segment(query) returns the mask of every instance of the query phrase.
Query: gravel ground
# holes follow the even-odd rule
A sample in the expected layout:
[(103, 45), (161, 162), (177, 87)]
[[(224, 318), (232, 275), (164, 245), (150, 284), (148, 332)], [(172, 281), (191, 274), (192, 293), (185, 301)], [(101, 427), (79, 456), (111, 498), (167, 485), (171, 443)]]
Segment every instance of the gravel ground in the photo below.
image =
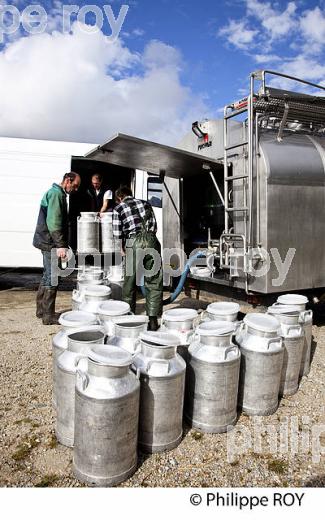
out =
[[(202, 434), (184, 425), (184, 437), (179, 446), (171, 452), (152, 455), (139, 454), (139, 465), (135, 474), (121, 487), (208, 487), (325, 486), (325, 426), (319, 440), (324, 452), (319, 461), (315, 460), (317, 435), (316, 426), (325, 424), (325, 327), (314, 326), (313, 362), (310, 374), (302, 379), (298, 393), (292, 397), (281, 400), (278, 411), (271, 417), (254, 420), (242, 414), (232, 435), (237, 432), (235, 446), (237, 450), (243, 443), (238, 431), (246, 432), (246, 438), (251, 441), (243, 451), (227, 458), (227, 442), (234, 437), (225, 434)], [(52, 378), (51, 338), (60, 328), (56, 326), (44, 327), (35, 316), (35, 292), (27, 290), (5, 290), (0, 292), (1, 367), (0, 428), (0, 464), (1, 468), (0, 485), (10, 487), (79, 487), (83, 486), (72, 475), (72, 450), (58, 444), (54, 432), (55, 418), (51, 404)], [(198, 300), (183, 296), (174, 304), (201, 309), (206, 307), (208, 300), (202, 298)], [(70, 309), (71, 292), (60, 292), (57, 301), (60, 312)], [(262, 425), (272, 427), (277, 443), (277, 452), (271, 452), (268, 435)], [(307, 448), (303, 449), (300, 443), (295, 450), (294, 438), (306, 440)], [(286, 447), (286, 424), (297, 433), (291, 435)], [(243, 305), (242, 312), (251, 310), (250, 305)], [(314, 447), (309, 441), (314, 436)], [(262, 435), (257, 435), (260, 427)]]

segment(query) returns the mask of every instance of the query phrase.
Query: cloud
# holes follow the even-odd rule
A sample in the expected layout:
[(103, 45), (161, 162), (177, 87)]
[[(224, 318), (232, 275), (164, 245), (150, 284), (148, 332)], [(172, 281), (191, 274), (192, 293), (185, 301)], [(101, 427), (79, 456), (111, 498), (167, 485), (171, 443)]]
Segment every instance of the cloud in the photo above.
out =
[[(237, 50), (242, 51), (256, 63), (265, 68), (275, 67), (279, 72), (320, 84), (325, 82), (324, 52), (325, 46), (325, 11), (319, 6), (303, 10), (303, 3), (291, 1), (279, 8), (279, 3), (259, 0), (243, 0), (246, 7), (246, 13), (240, 18), (232, 21), (226, 26), (220, 29), (218, 35), (226, 38)], [(301, 90), (305, 88), (284, 79), (277, 78), (270, 80), (272, 84), (280, 88)], [(310, 91), (308, 87), (304, 89)]]
[(300, 20), (300, 27), (302, 34), (306, 41), (304, 47), (304, 52), (307, 54), (316, 54), (320, 53), (322, 49), (325, 44), (325, 13), (318, 6), (311, 10), (305, 11), (302, 16)]
[(176, 49), (158, 41), (150, 42), (141, 54), (132, 52), (119, 40), (112, 42), (101, 32), (87, 34), (79, 24), (74, 23), (72, 34), (64, 34), (57, 32), (26, 37), (10, 44), (0, 53), (0, 77), (7, 79), (0, 83), (0, 135), (46, 139), (67, 140), (100, 143), (118, 131), (166, 143), (177, 143), (179, 136), (187, 132), (191, 122), (206, 114), (207, 109), (181, 81), (182, 56)]
[(240, 49), (244, 49), (248, 48), (253, 41), (255, 36), (258, 34), (258, 30), (249, 29), (245, 21), (240, 21), (230, 20), (227, 26), (222, 27), (219, 31), (218, 35), (226, 38), (229, 43)]
[(286, 9), (282, 12), (276, 10), (272, 8), (271, 3), (267, 2), (261, 2), (257, 0), (247, 0), (247, 11), (248, 15), (253, 16), (260, 21), (263, 27), (269, 34), (272, 40), (286, 36), (287, 36), (288, 32), (294, 29), (296, 24), (295, 11), (296, 13), (296, 4), (293, 2), (289, 2)]
[(269, 54), (255, 54), (253, 57), (257, 63), (261, 64), (264, 63), (273, 63), (277, 62), (282, 61), (282, 58), (280, 56)]

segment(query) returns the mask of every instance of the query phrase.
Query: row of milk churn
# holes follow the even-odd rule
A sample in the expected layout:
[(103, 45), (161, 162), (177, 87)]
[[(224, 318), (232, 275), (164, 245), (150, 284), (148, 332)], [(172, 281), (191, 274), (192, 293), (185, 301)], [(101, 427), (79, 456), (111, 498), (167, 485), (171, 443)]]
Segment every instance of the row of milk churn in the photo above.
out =
[(100, 251), (103, 253), (113, 253), (119, 250), (113, 236), (113, 226), (112, 222), (113, 218), (113, 212), (108, 212), (104, 213), (99, 217), (97, 212), (81, 212), (81, 216), (77, 219), (77, 247), (78, 253), (82, 253), (86, 254), (97, 253)]
[(307, 299), (299, 295), (284, 295), (264, 314), (248, 313), (242, 322), (238, 322), (239, 305), (231, 302), (217, 302), (209, 305), (206, 312), (200, 315), (193, 309), (176, 308), (164, 312), (160, 331), (147, 333), (147, 317), (131, 315), (129, 306), (125, 302), (110, 300), (99, 304), (93, 313), (85, 311), (74, 311), (63, 314), (60, 319), (62, 330), (53, 338), (54, 382), (54, 402), (57, 414), (56, 434), (60, 443), (74, 447), (74, 473), (81, 481), (94, 485), (116, 485), (131, 476), (137, 466), (137, 448), (150, 453), (173, 449), (181, 442), (183, 417), (192, 426), (207, 433), (221, 433), (236, 422), (238, 408), (250, 415), (268, 415), (274, 413), (278, 406), (279, 396), (293, 394), (298, 390), (299, 377), (309, 372), (310, 359), (312, 313), (305, 310)]

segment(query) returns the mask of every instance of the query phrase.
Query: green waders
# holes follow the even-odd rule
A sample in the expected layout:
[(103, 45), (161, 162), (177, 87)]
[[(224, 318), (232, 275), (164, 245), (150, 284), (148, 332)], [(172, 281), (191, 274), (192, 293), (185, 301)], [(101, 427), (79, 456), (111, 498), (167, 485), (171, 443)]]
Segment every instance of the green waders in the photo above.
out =
[[(154, 262), (154, 257), (149, 253), (145, 255), (144, 250), (149, 248), (155, 250), (161, 261), (161, 246), (155, 234), (146, 230), (147, 213), (143, 220), (140, 216), (142, 223), (142, 230), (133, 238), (127, 239), (126, 244), (125, 272), (122, 296), (123, 300), (130, 305), (131, 311), (135, 313), (136, 305), (136, 288), (141, 282), (141, 274), (144, 270), (149, 271), (153, 268)], [(160, 265), (159, 271), (152, 276), (144, 276), (144, 285), (146, 293), (146, 314), (151, 317), (158, 317), (162, 315), (163, 297), (163, 281), (162, 266)]]

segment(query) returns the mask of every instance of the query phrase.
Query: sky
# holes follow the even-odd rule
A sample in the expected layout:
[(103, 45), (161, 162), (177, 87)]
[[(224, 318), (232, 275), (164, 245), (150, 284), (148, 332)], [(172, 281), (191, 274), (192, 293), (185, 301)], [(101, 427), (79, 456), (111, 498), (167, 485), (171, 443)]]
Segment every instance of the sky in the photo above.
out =
[[(272, 69), (325, 85), (325, 0), (266, 1), (258, 0), (137, 0), (90, 2), (60, 0), (27, 2), (19, 0), (7, 1), (0, 0), (0, 136), (102, 143), (119, 131), (166, 144), (176, 145), (191, 128), (191, 123), (197, 120), (222, 117), (223, 105), (247, 95), (250, 72), (260, 69)], [(47, 16), (41, 23), (21, 24), (28, 19), (26, 9), (32, 4), (42, 6)], [(62, 16), (73, 3), (76, 11), (70, 18)], [(32, 34), (23, 27), (38, 27), (39, 33)], [(97, 5), (96, 13), (88, 12), (86, 5)], [(278, 86), (287, 88), (286, 82), (279, 82)]]

